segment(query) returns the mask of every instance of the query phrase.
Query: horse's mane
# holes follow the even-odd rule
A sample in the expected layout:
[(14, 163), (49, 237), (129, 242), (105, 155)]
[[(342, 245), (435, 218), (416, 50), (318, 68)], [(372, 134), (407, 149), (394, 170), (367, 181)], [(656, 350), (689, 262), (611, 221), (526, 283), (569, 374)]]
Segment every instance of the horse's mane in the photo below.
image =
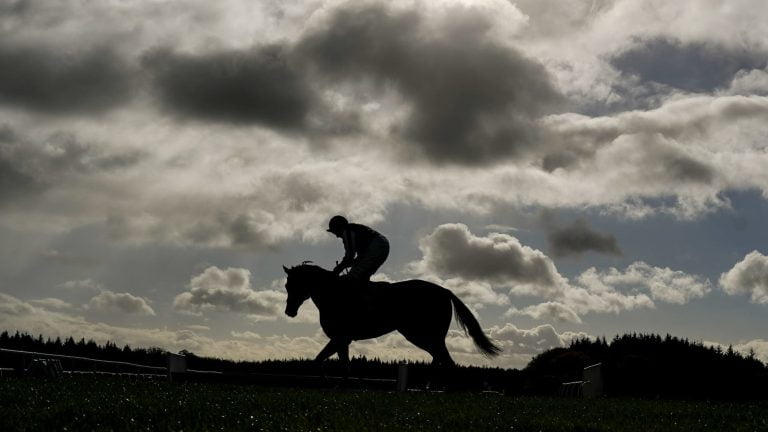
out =
[(328, 276), (332, 272), (312, 263), (312, 261), (303, 261), (301, 264), (290, 268), (291, 273), (300, 275), (301, 277), (316, 276)]

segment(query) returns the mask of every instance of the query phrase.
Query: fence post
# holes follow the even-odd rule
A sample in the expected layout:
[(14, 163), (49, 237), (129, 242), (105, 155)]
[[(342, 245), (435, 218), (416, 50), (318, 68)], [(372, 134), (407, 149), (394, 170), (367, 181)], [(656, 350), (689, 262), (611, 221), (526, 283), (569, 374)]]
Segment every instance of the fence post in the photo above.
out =
[(590, 398), (601, 397), (603, 394), (603, 382), (601, 368), (601, 362), (587, 367), (583, 371), (583, 379), (584, 383), (583, 388), (583, 397)]
[(186, 356), (169, 352), (167, 352), (167, 364), (168, 378), (169, 382), (173, 382), (173, 374), (186, 372), (187, 368), (186, 361)]
[(397, 392), (398, 391), (402, 392), (407, 390), (408, 372), (407, 363), (399, 363), (398, 366), (397, 388)]

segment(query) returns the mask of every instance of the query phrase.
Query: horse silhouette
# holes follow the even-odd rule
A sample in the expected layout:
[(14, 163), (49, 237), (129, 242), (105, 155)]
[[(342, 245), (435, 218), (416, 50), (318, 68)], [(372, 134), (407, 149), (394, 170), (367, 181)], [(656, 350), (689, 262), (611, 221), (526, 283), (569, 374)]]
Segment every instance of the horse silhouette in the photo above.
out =
[(500, 354), (501, 349), (484, 334), (479, 323), (465, 304), (450, 290), (424, 280), (409, 280), (391, 283), (385, 282), (371, 282), (363, 287), (344, 282), (331, 272), (318, 266), (305, 263), (291, 268), (283, 267), (288, 277), (285, 285), (288, 295), (285, 312), (289, 317), (295, 317), (300, 307), (307, 299), (311, 299), (319, 310), (321, 327), (330, 340), (315, 358), (319, 363), (336, 353), (342, 362), (349, 363), (349, 346), (352, 341), (375, 338), (397, 330), (409, 341), (431, 355), (435, 366), (451, 366), (455, 364), (444, 343), (454, 311), (458, 323), (471, 338), (480, 352), (489, 357)]

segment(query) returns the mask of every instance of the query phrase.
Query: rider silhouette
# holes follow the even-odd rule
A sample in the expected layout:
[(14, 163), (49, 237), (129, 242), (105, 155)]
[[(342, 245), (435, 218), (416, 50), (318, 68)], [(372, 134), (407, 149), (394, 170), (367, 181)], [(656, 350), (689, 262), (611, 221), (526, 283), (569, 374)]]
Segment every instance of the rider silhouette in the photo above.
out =
[(389, 242), (383, 235), (369, 227), (360, 224), (350, 223), (343, 216), (337, 215), (330, 219), (328, 231), (342, 239), (345, 250), (345, 254), (342, 260), (332, 271), (337, 275), (347, 268), (351, 268), (344, 277), (354, 282), (366, 283), (388, 257), (389, 251)]

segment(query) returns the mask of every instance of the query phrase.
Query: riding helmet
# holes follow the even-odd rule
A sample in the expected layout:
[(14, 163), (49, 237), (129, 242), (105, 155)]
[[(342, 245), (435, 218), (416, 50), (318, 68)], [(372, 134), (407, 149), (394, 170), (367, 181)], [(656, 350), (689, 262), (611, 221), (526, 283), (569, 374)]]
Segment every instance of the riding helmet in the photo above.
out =
[(329, 222), (329, 227), (326, 231), (334, 233), (339, 232), (345, 228), (349, 224), (348, 220), (344, 217), (340, 215), (336, 215), (331, 218)]

